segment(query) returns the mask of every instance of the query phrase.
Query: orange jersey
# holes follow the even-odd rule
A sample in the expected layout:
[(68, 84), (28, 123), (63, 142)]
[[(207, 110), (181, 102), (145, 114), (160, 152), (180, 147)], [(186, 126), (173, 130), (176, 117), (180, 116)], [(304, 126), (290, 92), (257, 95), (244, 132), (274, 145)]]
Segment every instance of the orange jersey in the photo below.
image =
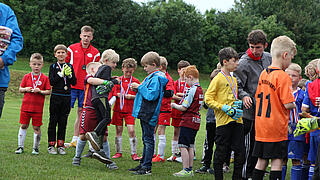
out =
[(284, 104), (295, 102), (292, 92), (292, 85), (290, 77), (283, 70), (270, 66), (262, 72), (259, 79), (255, 97), (256, 101), (255, 127), (256, 135), (256, 141), (267, 142), (276, 142), (283, 141), (288, 139), (288, 134), (289, 110), (284, 107)]

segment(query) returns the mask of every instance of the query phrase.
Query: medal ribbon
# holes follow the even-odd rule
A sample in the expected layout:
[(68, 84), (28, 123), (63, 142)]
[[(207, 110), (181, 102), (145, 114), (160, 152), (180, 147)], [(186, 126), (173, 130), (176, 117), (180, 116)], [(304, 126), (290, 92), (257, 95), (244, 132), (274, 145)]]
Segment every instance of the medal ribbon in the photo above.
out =
[[(298, 123), (298, 118), (299, 120), (297, 105), (296, 108), (295, 108), (291, 110), (290, 111), (290, 122), (292, 123), (296, 123), (294, 124)], [(299, 89), (295, 92), (297, 93), (293, 93), (295, 101), (296, 101), (298, 95)]]
[(221, 70), (220, 73), (227, 79), (228, 83), (230, 86), (232, 90), (234, 96), (237, 101), (238, 97), (237, 99), (237, 93), (234, 81), (231, 75), (229, 76), (231, 76), (232, 84), (231, 83), (227, 76), (223, 70)]
[(131, 75), (130, 81), (127, 87), (127, 88), (126, 92), (122, 85), (123, 79), (124, 77), (121, 78), (120, 84), (121, 88), (120, 93), (120, 109), (122, 110), (124, 106), (125, 96), (126, 95), (127, 95), (132, 81), (132, 77)]
[[(183, 96), (179, 103), (180, 105), (182, 103), (185, 97), (185, 93), (186, 89), (185, 90), (186, 86), (186, 82), (184, 82), (184, 86), (183, 91), (182, 91), (184, 95)], [(180, 89), (181, 85), (180, 84), (180, 78), (179, 81), (179, 90), (181, 93)]]
[[(61, 71), (62, 74), (62, 69), (60, 64), (57, 62), (57, 64), (59, 68)], [(66, 86), (66, 77), (62, 77), (64, 78), (64, 82)]]
[(33, 73), (32, 71), (31, 74), (33, 87), (34, 90), (37, 86), (39, 81), (39, 80), (41, 76), (41, 71), (36, 82), (34, 82), (34, 78)]

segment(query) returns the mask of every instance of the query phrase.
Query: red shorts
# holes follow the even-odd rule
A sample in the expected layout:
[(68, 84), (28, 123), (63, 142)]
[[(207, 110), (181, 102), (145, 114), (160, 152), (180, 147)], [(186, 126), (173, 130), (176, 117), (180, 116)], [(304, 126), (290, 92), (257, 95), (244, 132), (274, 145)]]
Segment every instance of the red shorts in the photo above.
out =
[(123, 118), (125, 121), (125, 125), (135, 125), (135, 120), (131, 113), (114, 112), (113, 113), (111, 124), (118, 126), (123, 126)]
[(171, 113), (161, 113), (160, 112), (159, 117), (158, 125), (162, 125), (169, 126), (170, 124)]
[(29, 125), (31, 117), (32, 119), (32, 125), (35, 126), (39, 126), (39, 127), (43, 124), (42, 121), (42, 117), (43, 113), (41, 112), (33, 112), (21, 111), (20, 115), (20, 119), (19, 123), (22, 124), (27, 124)]
[(181, 118), (172, 118), (171, 126), (178, 127), (180, 127), (180, 124)]
[(96, 113), (94, 109), (88, 108), (83, 108), (83, 110), (80, 117), (81, 118), (80, 122), (80, 126), (79, 133), (81, 134), (85, 134), (86, 132), (90, 132), (94, 130), (98, 123), (98, 121), (96, 117)]

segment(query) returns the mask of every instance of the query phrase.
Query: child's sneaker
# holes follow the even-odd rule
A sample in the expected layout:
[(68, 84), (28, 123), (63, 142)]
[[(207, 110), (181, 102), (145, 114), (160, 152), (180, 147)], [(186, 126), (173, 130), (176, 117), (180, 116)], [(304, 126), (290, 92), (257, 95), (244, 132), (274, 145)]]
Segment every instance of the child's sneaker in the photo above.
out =
[(54, 150), (56, 149), (52, 146), (51, 145), (48, 149), (48, 153), (54, 155), (56, 155), (58, 153)]
[(189, 177), (193, 176), (193, 171), (187, 172), (187, 171), (183, 169), (184, 170), (182, 170), (179, 172), (173, 174), (174, 176), (179, 177)]
[(230, 171), (230, 169), (228, 165), (224, 164), (223, 167), (223, 173), (229, 173)]
[(128, 169), (128, 171), (137, 171), (141, 169), (142, 167), (140, 164), (139, 165), (133, 168)]
[(138, 154), (133, 154), (131, 155), (132, 159), (132, 160), (137, 161), (138, 161), (142, 158), (137, 155)]
[(110, 163), (112, 164), (106, 164), (106, 166), (108, 169), (113, 170), (118, 169), (118, 167), (115, 162)]
[(203, 174), (208, 172), (208, 169), (211, 169), (209, 167), (203, 166), (202, 167), (196, 170), (195, 169), (195, 173), (198, 173)]
[(165, 158), (161, 158), (160, 155), (157, 155), (156, 157), (152, 159), (152, 162), (165, 162)]
[(180, 157), (178, 157), (174, 160), (177, 162), (182, 163), (182, 158)]
[(174, 155), (170, 156), (168, 159), (167, 157), (167, 161), (168, 161), (172, 162), (176, 160), (176, 156)]
[(143, 168), (142, 168), (137, 171), (133, 172), (133, 174), (138, 175), (151, 175), (152, 173), (151, 168), (150, 170)]
[(105, 164), (110, 164), (114, 162), (112, 161), (106, 157), (105, 152), (103, 151), (97, 151), (99, 152), (94, 152), (92, 157), (96, 159)]
[(60, 155), (66, 155), (66, 152), (64, 147), (58, 147), (57, 150)]
[(35, 155), (39, 155), (39, 149), (33, 149), (32, 154)]
[(113, 156), (111, 157), (114, 159), (122, 157), (122, 153), (118, 153), (118, 152)]
[(22, 147), (18, 147), (16, 151), (14, 152), (17, 154), (22, 154), (24, 152), (24, 148)]
[(90, 141), (91, 144), (93, 149), (96, 151), (100, 151), (100, 143), (99, 145), (100, 140), (97, 134), (93, 131), (94, 132), (87, 132), (85, 135), (86, 139)]
[(81, 158), (79, 157), (74, 157), (72, 163), (74, 166), (80, 166), (81, 160)]
[(73, 147), (76, 148), (77, 142), (77, 140), (74, 141), (69, 143), (64, 143), (64, 146), (67, 148)]
[(90, 150), (89, 150), (87, 154), (86, 154), (81, 157), (92, 158), (94, 152)]

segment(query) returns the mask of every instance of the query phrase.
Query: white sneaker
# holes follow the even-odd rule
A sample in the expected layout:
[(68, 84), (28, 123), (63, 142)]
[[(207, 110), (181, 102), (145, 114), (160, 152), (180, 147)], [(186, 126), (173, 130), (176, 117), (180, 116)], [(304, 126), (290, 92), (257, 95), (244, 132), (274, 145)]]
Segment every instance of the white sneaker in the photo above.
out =
[(174, 160), (177, 162), (182, 163), (182, 158), (180, 157), (178, 157)]
[(32, 154), (35, 155), (39, 155), (39, 149), (33, 149)]
[(65, 148), (63, 147), (59, 147), (58, 146), (57, 151), (60, 155), (65, 155), (66, 153)]
[(111, 170), (113, 170), (118, 169), (118, 165), (117, 167), (116, 163), (112, 162), (114, 163), (109, 164), (105, 164), (107, 165), (105, 166)]
[(173, 162), (174, 161), (175, 161), (177, 157), (175, 155), (171, 155), (168, 159), (167, 157), (167, 161)]
[(54, 150), (56, 149), (52, 146), (51, 145), (48, 149), (48, 153), (54, 155), (56, 155), (58, 153)]
[(17, 154), (22, 154), (24, 151), (23, 147), (18, 147), (16, 151), (14, 152)]

